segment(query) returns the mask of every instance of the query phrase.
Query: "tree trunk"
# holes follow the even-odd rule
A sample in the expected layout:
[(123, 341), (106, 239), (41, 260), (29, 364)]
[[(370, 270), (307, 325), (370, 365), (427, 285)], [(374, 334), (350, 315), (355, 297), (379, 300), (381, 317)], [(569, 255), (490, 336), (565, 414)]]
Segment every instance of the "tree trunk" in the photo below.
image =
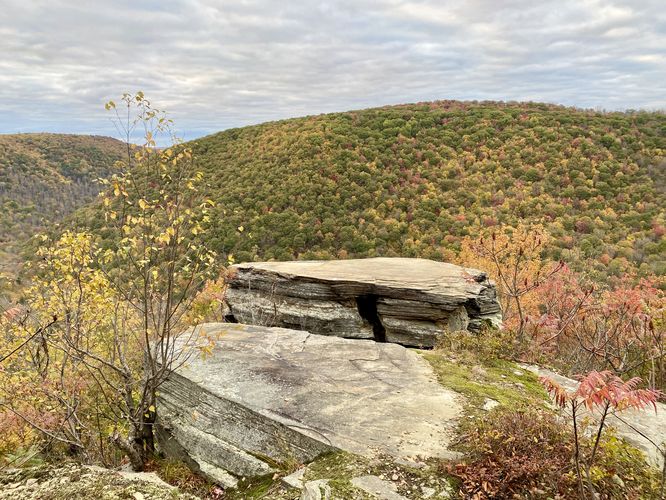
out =
[(150, 412), (148, 417), (145, 417), (142, 424), (141, 435), (142, 445), (147, 457), (155, 453), (154, 427), (155, 417), (155, 412)]
[(519, 327), (518, 331), (517, 336), (518, 341), (522, 344), (524, 340), (524, 325), (525, 327), (524, 315), (520, 301), (520, 297), (515, 295), (515, 301), (519, 318)]
[(112, 438), (113, 443), (127, 456), (130, 462), (132, 469), (137, 472), (143, 471), (146, 460), (146, 456), (142, 445), (141, 438), (125, 439), (116, 434)]
[(577, 479), (579, 490), (580, 499), (585, 500), (586, 498), (580, 464), (580, 457), (579, 436), (577, 422), (576, 408), (576, 404), (572, 401), (572, 414), (573, 418), (574, 438), (574, 443), (575, 447), (574, 454), (575, 467)]

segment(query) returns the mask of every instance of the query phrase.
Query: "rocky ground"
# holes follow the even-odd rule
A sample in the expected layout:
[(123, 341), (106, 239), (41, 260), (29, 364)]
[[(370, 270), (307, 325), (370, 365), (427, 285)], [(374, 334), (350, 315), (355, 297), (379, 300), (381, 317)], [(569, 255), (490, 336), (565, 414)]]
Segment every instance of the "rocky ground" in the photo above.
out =
[(403, 464), (388, 456), (381, 456), (370, 459), (340, 451), (323, 457), (316, 461), (289, 474), (284, 472), (258, 480), (242, 480), (236, 489), (224, 491), (219, 489), (200, 496), (189, 494), (165, 483), (154, 473), (133, 473), (72, 464), (58, 466), (50, 465), (0, 471), (0, 499), (5, 500), (93, 500), (175, 500), (216, 499), (242, 500), (262, 498), (268, 500), (362, 500), (382, 499), (389, 500), (445, 499), (452, 498), (454, 488), (439, 471), (437, 462), (431, 461)]
[(97, 467), (90, 467), (72, 463), (60, 466), (43, 466), (20, 469), (11, 469), (0, 471), (0, 500), (72, 500), (76, 499), (115, 500), (152, 500), (174, 499), (193, 500), (197, 497), (184, 493), (162, 481), (153, 473), (137, 473), (114, 471)]
[(257, 477), (276, 472), (273, 463), (308, 463), (324, 453), (341, 450), (367, 456), (386, 454), (407, 460), (415, 456), (450, 459), (455, 425), (463, 410), (463, 402), (457, 393), (440, 385), (429, 363), (415, 351), (396, 344), (318, 335), (303, 331), (236, 324), (203, 324), (202, 329), (217, 339), (211, 354), (194, 355), (162, 385), (159, 397), (158, 435), (162, 447), (168, 453), (193, 462), (195, 467), (217, 483), (234, 484), (228, 473), (236, 477)]
[[(160, 388), (157, 433), (161, 451), (182, 468), (169, 475), (161, 468), (162, 477), (207, 499), (328, 500), (402, 500), (453, 498), (456, 488), (446, 473), (446, 462), (460, 457), (459, 427), (474, 418), (492, 418), (495, 408), (547, 407), (550, 402), (537, 376), (557, 377), (562, 384), (572, 388), (576, 382), (543, 369), (501, 360), (502, 331), (478, 331), (481, 323), (500, 319), (493, 285), (482, 272), (418, 259), (370, 259), (361, 261), (277, 263), (259, 263), (236, 266), (228, 294), (229, 318), (255, 324), (213, 323), (198, 326), (192, 338), (202, 338), (209, 348), (191, 353)], [(0, 472), (0, 499), (139, 499), (196, 498), (167, 484), (154, 474), (136, 474), (70, 464)], [(660, 465), (654, 444), (663, 439), (666, 409), (660, 404), (658, 413), (626, 413), (629, 424), (609, 419), (619, 432)], [(202, 483), (195, 488), (182, 479), (190, 473), (188, 465)], [(419, 350), (407, 346), (436, 346), (436, 350)]]
[(446, 476), (442, 474), (437, 460), (414, 461), (407, 463), (386, 455), (369, 458), (344, 452), (337, 452), (320, 458), (313, 462), (292, 472), (261, 481), (241, 481), (235, 491), (228, 493), (226, 497), (234, 500), (262, 498), (268, 500), (413, 500), (429, 499), (438, 500), (454, 498), (455, 488)]
[[(277, 464), (272, 474), (256, 478), (240, 478), (235, 489), (222, 490), (217, 488), (191, 495), (165, 483), (154, 473), (136, 474), (70, 464), (58, 467), (44, 466), (25, 469), (0, 471), (0, 500), (11, 499), (23, 500), (32, 499), (62, 500), (77, 499), (120, 499), (135, 500), (168, 499), (243, 500), (254, 499), (277, 500), (408, 500), (457, 498), (455, 485), (442, 469), (442, 462), (436, 458), (426, 459), (417, 456), (401, 459), (384, 453), (369, 457), (342, 451), (324, 454), (305, 466), (297, 463)], [(506, 361), (470, 365), (439, 353), (430, 351), (421, 353), (432, 367), (440, 384), (457, 392), (466, 402), (465, 413), (490, 416), (497, 406), (514, 406), (524, 404), (546, 404), (545, 396), (531, 366), (522, 366)]]

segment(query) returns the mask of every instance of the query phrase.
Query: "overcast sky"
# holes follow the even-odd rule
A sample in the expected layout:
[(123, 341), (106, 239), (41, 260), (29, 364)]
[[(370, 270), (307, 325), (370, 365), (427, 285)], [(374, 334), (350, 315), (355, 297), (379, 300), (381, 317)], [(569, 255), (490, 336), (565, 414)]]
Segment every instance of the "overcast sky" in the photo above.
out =
[(189, 139), (226, 128), (275, 119), (390, 104), (440, 99), (532, 100), (603, 109), (666, 109), (666, 5), (663, 0), (470, 0), (466, 1), (424, 0), (271, 0), (0, 0), (0, 133), (39, 131), (114, 134), (102, 103), (127, 91), (143, 90), (155, 104), (171, 112), (182, 135)]

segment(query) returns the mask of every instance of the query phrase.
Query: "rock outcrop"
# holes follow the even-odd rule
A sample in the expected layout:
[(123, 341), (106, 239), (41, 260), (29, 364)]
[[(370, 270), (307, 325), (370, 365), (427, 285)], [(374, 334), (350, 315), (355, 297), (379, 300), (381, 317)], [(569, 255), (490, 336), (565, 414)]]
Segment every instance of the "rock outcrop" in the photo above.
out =
[(225, 484), (233, 483), (231, 475), (249, 477), (273, 473), (276, 463), (297, 461), (305, 464), (322, 453), (338, 449), (364, 455), (379, 452), (406, 459), (413, 456), (448, 457), (453, 425), (463, 409), (459, 396), (438, 384), (429, 365), (419, 354), (400, 345), (319, 335), (288, 329), (222, 323), (203, 325), (207, 335), (217, 337), (213, 353), (205, 357), (195, 355), (173, 373), (160, 389), (158, 435), (162, 450), (186, 459), (194, 468)]
[(477, 331), (486, 323), (499, 327), (501, 323), (501, 314), (494, 285), (483, 272), (450, 264), (421, 259), (397, 258), (373, 258), (331, 261), (259, 262), (232, 266), (226, 298), (230, 320), (242, 323), (281, 327), (303, 330), (318, 334), (383, 341), (411, 346), (433, 347), (444, 332), (459, 330)]
[(82, 465), (72, 462), (66, 462), (58, 465), (43, 464), (39, 466), (16, 469), (0, 467), (0, 500), (36, 500), (85, 499), (114, 500), (118, 499), (139, 500), (199, 500), (196, 496), (182, 492), (164, 482), (154, 473), (140, 473), (112, 470), (99, 467)]

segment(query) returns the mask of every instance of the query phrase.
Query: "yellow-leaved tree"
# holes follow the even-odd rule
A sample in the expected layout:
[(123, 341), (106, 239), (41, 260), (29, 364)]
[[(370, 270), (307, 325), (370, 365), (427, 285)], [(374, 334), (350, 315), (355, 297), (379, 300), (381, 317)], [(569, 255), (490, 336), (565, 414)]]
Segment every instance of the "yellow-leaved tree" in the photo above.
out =
[[(28, 290), (21, 311), (4, 322), (6, 337), (12, 339), (12, 347), (1, 357), (4, 384), (0, 402), (3, 411), (40, 432), (49, 442), (65, 443), (70, 452), (110, 463), (125, 454), (135, 469), (140, 471), (155, 450), (154, 429), (157, 412), (157, 390), (171, 371), (185, 361), (194, 348), (209, 349), (211, 338), (201, 338), (199, 329), (188, 328), (196, 318), (191, 305), (205, 282), (218, 273), (215, 255), (207, 249), (204, 239), (212, 202), (202, 197), (203, 175), (197, 171), (191, 149), (172, 136), (172, 122), (140, 93), (123, 95), (122, 104), (106, 103), (106, 109), (114, 113), (115, 123), (127, 143), (127, 157), (119, 166), (121, 173), (102, 181), (105, 187), (100, 199), (105, 208), (105, 241), (96, 241), (90, 233), (67, 232), (53, 242), (45, 238), (33, 286)], [(171, 147), (157, 148), (157, 141), (167, 135)], [(139, 130), (144, 140), (138, 147), (130, 142)], [(16, 397), (17, 381), (29, 397)]]

